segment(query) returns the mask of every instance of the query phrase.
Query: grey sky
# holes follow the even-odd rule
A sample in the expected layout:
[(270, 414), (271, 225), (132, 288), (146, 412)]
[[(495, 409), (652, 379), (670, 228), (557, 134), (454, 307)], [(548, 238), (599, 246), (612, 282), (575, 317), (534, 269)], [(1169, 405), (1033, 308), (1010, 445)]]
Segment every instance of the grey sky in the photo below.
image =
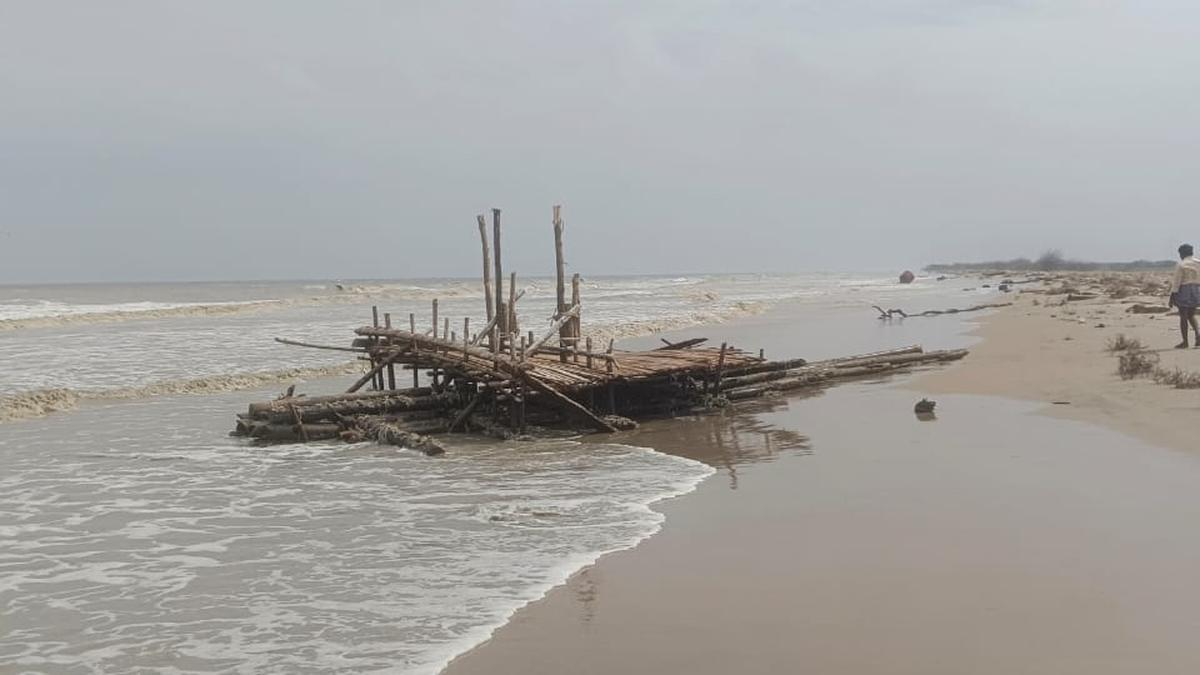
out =
[(1032, 255), (1049, 246), (1086, 259), (1168, 258), (1181, 240), (1200, 240), (1200, 6), (1181, 0), (977, 0), (875, 0), (612, 2), (72, 2), (0, 0), (0, 281), (376, 277), (474, 274), (478, 265), (474, 215), (494, 205), (504, 209), (508, 266), (531, 275), (551, 272), (550, 205), (564, 204), (570, 262), (580, 272), (894, 270), (930, 262)]

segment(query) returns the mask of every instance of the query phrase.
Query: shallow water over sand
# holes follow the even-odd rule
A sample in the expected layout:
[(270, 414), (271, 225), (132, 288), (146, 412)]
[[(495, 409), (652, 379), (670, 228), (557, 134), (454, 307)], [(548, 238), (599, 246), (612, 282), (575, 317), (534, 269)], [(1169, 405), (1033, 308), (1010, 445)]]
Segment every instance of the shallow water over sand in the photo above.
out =
[(0, 600), (0, 664), (59, 672), (126, 672), (143, 668), (206, 672), (328, 672), (334, 670), (432, 672), (448, 657), (482, 638), (511, 612), (605, 551), (631, 546), (657, 529), (662, 518), (647, 505), (690, 490), (712, 470), (700, 463), (625, 445), (555, 441), (511, 445), (461, 444), (437, 461), (396, 448), (335, 445), (248, 447), (220, 435), (231, 400), (171, 401), (87, 409), (51, 423), (43, 420), (0, 427)]

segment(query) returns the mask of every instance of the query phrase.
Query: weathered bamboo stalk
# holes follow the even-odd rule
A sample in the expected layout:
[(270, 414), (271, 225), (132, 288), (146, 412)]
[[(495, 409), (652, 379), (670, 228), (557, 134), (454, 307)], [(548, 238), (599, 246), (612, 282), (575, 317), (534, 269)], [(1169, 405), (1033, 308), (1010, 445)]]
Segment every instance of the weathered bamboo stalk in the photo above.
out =
[(504, 315), (502, 308), (504, 298), (503, 289), (503, 276), (501, 246), (501, 232), (500, 209), (492, 208), (493, 220), (493, 246), (495, 285), (495, 310), (502, 332), (506, 329)]
[(486, 317), (489, 322), (494, 318), (492, 285), (491, 278), (491, 263), (487, 232), (486, 221), (484, 215), (480, 214), (477, 218), (482, 248), (483, 262), (483, 277), (484, 293), (486, 309)]
[[(560, 216), (561, 206), (555, 205), (553, 209), (553, 225), (556, 267), (556, 314), (562, 315), (569, 309), (566, 303), (565, 292), (565, 263), (563, 249), (563, 234), (564, 226)], [(560, 330), (560, 338), (567, 337), (568, 328), (564, 326)], [(565, 352), (560, 352), (560, 361), (566, 364), (566, 356)], [(565, 347), (566, 343), (560, 339), (560, 347)]]

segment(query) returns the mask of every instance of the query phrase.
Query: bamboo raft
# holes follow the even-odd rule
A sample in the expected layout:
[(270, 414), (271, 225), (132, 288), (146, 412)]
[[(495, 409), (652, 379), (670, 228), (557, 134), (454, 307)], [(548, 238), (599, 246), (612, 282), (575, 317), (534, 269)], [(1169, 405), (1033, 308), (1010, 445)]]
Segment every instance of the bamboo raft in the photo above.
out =
[[(592, 338), (581, 335), (580, 275), (574, 275), (567, 300), (560, 208), (553, 211), (557, 277), (557, 305), (549, 330), (540, 336), (519, 330), (516, 307), (524, 293), (518, 293), (516, 275), (512, 273), (506, 291), (502, 269), (500, 212), (494, 208), (491, 248), (484, 216), (477, 217), (482, 248), (486, 321), (483, 329), (472, 334), (470, 318), (463, 318), (461, 334), (451, 330), (449, 318), (439, 321), (438, 301), (433, 299), (431, 329), (418, 331), (415, 315), (410, 314), (407, 329), (393, 327), (390, 314), (372, 308), (372, 323), (355, 329), (356, 337), (349, 347), (316, 345), (278, 338), (278, 342), (296, 346), (354, 352), (370, 366), (346, 393), (329, 396), (297, 396), (292, 389), (276, 400), (253, 404), (238, 419), (233, 434), (271, 443), (340, 439), (351, 442), (368, 440), (405, 447), (432, 455), (444, 452), (444, 445), (428, 435), (455, 432), (480, 433), (503, 438), (517, 438), (558, 430), (612, 432), (637, 427), (637, 420), (712, 410), (741, 401), (854, 378), (877, 376), (920, 365), (942, 363), (964, 358), (966, 350), (925, 351), (917, 346), (809, 363), (803, 359), (772, 361), (729, 345), (705, 346), (703, 337), (642, 351), (616, 350), (611, 340), (599, 351)], [(397, 387), (396, 371), (412, 371), (412, 387)]]

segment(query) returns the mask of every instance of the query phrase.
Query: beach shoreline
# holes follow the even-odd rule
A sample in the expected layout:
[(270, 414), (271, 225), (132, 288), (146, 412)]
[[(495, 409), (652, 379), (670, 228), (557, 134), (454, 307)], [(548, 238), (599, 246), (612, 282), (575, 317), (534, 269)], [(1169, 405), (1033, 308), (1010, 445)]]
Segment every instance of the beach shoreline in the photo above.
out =
[[(1185, 429), (1168, 423), (1187, 407), (1186, 393), (1145, 380), (1122, 381), (1104, 344), (1119, 332), (1156, 346), (1171, 344), (1174, 320), (1124, 313), (1128, 298), (1068, 298), (1044, 291), (1081, 282), (1074, 275), (1011, 297), (1013, 306), (966, 319), (952, 338), (974, 343), (965, 362), (875, 382), (854, 383), (723, 415), (650, 424), (629, 442), (704, 461), (720, 471), (690, 495), (655, 506), (668, 516), (661, 532), (633, 549), (604, 557), (517, 614), (488, 641), (455, 659), (444, 673), (762, 672), (923, 673), (998, 673), (1193, 672), (1200, 664), (1185, 633), (1198, 625), (1190, 609), (1200, 598), (1154, 579), (1179, 579), (1200, 548), (1169, 533), (1200, 513), (1200, 500), (1192, 496), (1200, 475)], [(940, 420), (923, 424), (912, 419), (911, 401), (924, 396), (938, 399)], [(892, 322), (900, 330), (946, 330), (957, 318)], [(1200, 353), (1166, 351), (1163, 363), (1183, 368)], [(748, 345), (770, 334), (742, 327), (737, 342)], [(771, 441), (780, 433), (796, 443), (787, 448)]]

